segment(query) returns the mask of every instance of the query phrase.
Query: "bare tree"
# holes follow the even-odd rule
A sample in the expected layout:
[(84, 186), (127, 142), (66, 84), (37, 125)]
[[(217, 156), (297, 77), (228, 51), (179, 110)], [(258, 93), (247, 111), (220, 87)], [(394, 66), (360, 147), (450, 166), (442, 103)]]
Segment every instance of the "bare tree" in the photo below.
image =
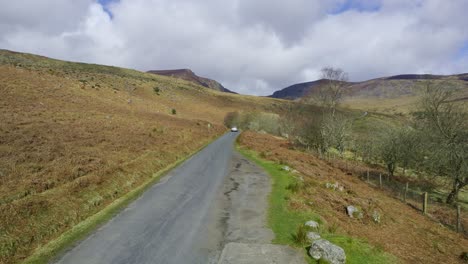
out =
[(337, 68), (330, 67), (326, 67), (321, 70), (322, 75), (321, 76), (325, 83), (324, 85), (319, 85), (313, 97), (321, 106), (330, 111), (331, 115), (334, 116), (338, 105), (342, 98), (343, 94), (343, 89), (347, 84), (348, 78), (348, 74), (341, 69)]
[(425, 143), (425, 155), (426, 159), (425, 166), (427, 170), (439, 175), (449, 177), (452, 182), (452, 188), (447, 198), (446, 202), (450, 204), (457, 200), (459, 191), (468, 184), (468, 115), (464, 109), (461, 102), (457, 102), (453, 100), (453, 90), (448, 83), (436, 83), (432, 81), (425, 81), (422, 89), (421, 104), (421, 112), (418, 117), (422, 129), (426, 138)]
[(349, 119), (342, 115), (338, 114), (333, 115), (329, 114), (325, 115), (322, 121), (320, 132), (321, 132), (325, 149), (332, 147), (338, 150), (342, 156), (344, 153), (348, 139), (348, 133), (350, 125)]
[(397, 166), (401, 166), (405, 171), (410, 165), (415, 163), (417, 150), (419, 145), (419, 140), (413, 128), (403, 128), (395, 129), (397, 128), (389, 129), (383, 134), (380, 141), (379, 148), (380, 157), (387, 167), (388, 172), (390, 176), (393, 176)]

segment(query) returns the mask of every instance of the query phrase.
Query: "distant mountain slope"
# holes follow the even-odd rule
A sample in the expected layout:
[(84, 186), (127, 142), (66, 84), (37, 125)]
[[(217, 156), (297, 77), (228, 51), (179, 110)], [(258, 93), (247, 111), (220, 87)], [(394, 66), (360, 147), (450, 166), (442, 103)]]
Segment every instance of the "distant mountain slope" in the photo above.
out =
[(307, 82), (295, 84), (275, 92), (271, 95), (268, 97), (276, 98), (294, 100), (302, 98), (308, 95), (313, 89), (319, 85), (323, 84), (325, 80), (316, 80), (318, 81)]
[[(454, 101), (468, 101), (468, 73), (463, 74), (451, 75), (408, 74), (405, 74), (379, 78), (355, 83), (347, 83), (343, 98), (343, 106), (351, 108), (380, 112), (397, 113), (407, 112), (414, 107), (417, 102), (418, 91), (416, 88), (425, 80), (430, 80), (436, 83), (444, 83), (449, 88), (454, 90)], [(315, 81), (295, 84), (275, 92), (268, 97), (292, 100), (301, 100), (305, 101), (312, 96), (319, 86), (325, 84), (325, 80), (319, 80)]]
[(423, 80), (430, 80), (436, 83), (446, 83), (446, 85), (452, 89), (457, 90), (457, 92), (465, 92), (468, 88), (468, 74), (450, 75), (432, 75), (426, 74), (422, 75), (414, 74), (406, 74), (402, 75), (399, 75), (375, 79), (356, 83), (349, 85), (346, 89), (346, 97), (373, 97), (383, 99), (394, 99), (406, 96), (414, 96), (418, 93), (416, 88)]
[[(347, 85), (345, 95), (347, 97), (368, 97), (391, 98), (396, 98), (407, 95), (415, 95), (414, 87), (417, 82), (425, 80), (449, 81), (455, 89), (464, 89), (468, 88), (468, 74), (449, 75), (409, 74), (403, 74), (388, 77), (384, 77), (355, 83), (348, 82)], [(321, 79), (316, 81), (307, 82), (295, 84), (282, 89), (275, 92), (268, 97), (293, 100), (303, 98), (313, 94), (317, 87), (324, 84), (325, 80)]]
[(147, 72), (149, 73), (178, 78), (189, 81), (214, 90), (231, 93), (236, 93), (224, 87), (218, 82), (214, 80), (208, 78), (197, 76), (194, 72), (189, 69), (176, 69), (172, 70), (152, 70)]

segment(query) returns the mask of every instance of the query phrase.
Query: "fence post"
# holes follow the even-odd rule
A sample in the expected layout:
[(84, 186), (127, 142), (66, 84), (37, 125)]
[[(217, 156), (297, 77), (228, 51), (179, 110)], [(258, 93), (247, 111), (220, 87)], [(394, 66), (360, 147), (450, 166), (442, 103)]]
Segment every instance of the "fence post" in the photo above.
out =
[(367, 181), (369, 184), (369, 169), (367, 169)]
[(409, 185), (409, 184), (410, 183), (406, 182), (404, 193), (404, 202), (406, 202), (408, 189)]
[(425, 192), (423, 194), (423, 214), (427, 214), (427, 206), (428, 194), (429, 193)]
[(382, 175), (383, 174), (379, 173), (379, 180), (380, 188), (382, 188)]
[(457, 233), (460, 233), (462, 231), (461, 228), (461, 209), (459, 204), (457, 204), (457, 218), (456, 229)]

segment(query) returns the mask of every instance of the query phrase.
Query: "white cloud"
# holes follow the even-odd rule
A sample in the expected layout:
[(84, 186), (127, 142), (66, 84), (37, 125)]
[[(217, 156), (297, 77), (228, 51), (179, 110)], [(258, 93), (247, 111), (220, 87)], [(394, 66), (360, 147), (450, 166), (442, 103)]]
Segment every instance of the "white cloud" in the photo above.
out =
[(30, 52), (63, 59), (115, 65), (136, 68), (142, 70), (176, 68), (190, 68), (200, 75), (216, 79), (229, 88), (242, 93), (265, 95), (296, 82), (309, 81), (317, 78), (321, 67), (328, 65), (340, 67), (349, 72), (351, 80), (360, 80), (400, 73), (448, 73), (466, 71), (468, 64), (466, 56), (460, 58), (460, 49), (468, 44), (468, 20), (463, 10), (468, 10), (468, 1), (464, 0), (381, 0), (377, 1), (353, 0), (349, 10), (336, 14), (329, 13), (349, 0), (324, 1), (314, 0), (294, 0), (286, 2), (278, 0), (191, 1), (187, 0), (120, 0), (106, 6), (114, 14), (112, 19), (95, 0), (72, 0), (12, 1), (0, 0), (0, 48)]

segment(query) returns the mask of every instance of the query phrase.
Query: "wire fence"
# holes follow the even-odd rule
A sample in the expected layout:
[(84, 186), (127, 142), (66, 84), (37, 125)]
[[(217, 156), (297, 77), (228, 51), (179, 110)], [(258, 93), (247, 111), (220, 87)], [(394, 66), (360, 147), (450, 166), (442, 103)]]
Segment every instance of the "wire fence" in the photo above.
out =
[(411, 182), (399, 177), (391, 177), (386, 173), (377, 169), (370, 169), (356, 164), (351, 161), (335, 160), (331, 161), (336, 166), (344, 171), (357, 175), (360, 179), (375, 188), (379, 188), (388, 193), (392, 196), (407, 204), (436, 221), (458, 232), (463, 233), (466, 237), (468, 234), (468, 214), (466, 207), (468, 204), (461, 202), (455, 205), (450, 205), (446, 204), (442, 195), (433, 191), (433, 187), (428, 183), (420, 182), (422, 183)]

